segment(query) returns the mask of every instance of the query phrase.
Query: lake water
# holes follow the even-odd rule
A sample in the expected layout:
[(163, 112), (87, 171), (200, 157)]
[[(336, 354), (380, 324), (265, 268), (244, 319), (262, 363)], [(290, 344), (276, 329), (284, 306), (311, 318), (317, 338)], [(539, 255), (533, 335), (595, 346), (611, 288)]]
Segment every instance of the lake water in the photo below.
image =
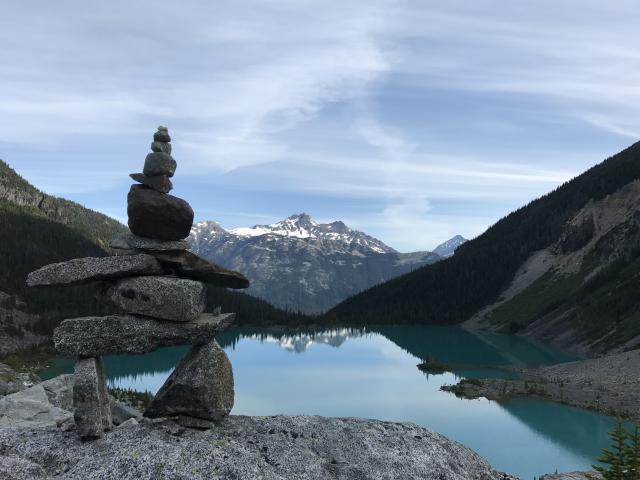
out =
[[(615, 422), (609, 417), (536, 399), (520, 398), (504, 403), (483, 400), (465, 400), (440, 390), (441, 385), (455, 383), (461, 377), (509, 375), (494, 368), (499, 365), (546, 365), (575, 359), (565, 354), (533, 343), (519, 337), (482, 332), (471, 332), (455, 327), (405, 326), (383, 326), (363, 330), (347, 329), (301, 334), (278, 333), (255, 330), (229, 330), (217, 338), (230, 357), (234, 370), (236, 398), (233, 414), (260, 415), (285, 414), (311, 414), (373, 418), (394, 421), (409, 421), (439, 432), (476, 450), (497, 469), (518, 475), (524, 480), (545, 473), (588, 469), (608, 441), (607, 433)], [(187, 349), (182, 347), (162, 349), (143, 356), (106, 358), (106, 368), (109, 385), (156, 392)], [(417, 369), (416, 364), (427, 356), (455, 366), (455, 374), (427, 375)], [(59, 359), (43, 376), (48, 377), (72, 371), (72, 360)]]

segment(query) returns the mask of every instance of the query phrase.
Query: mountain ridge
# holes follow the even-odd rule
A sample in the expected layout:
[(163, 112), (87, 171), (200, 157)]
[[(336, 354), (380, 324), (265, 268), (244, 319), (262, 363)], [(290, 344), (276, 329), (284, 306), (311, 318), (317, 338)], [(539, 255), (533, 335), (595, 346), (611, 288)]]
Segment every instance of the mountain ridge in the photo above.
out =
[(375, 253), (391, 253), (397, 251), (381, 241), (358, 230), (352, 229), (340, 220), (329, 223), (317, 223), (305, 212), (298, 214), (294, 214), (276, 223), (265, 225), (256, 225), (252, 227), (231, 229), (230, 233), (242, 236), (258, 236), (268, 234), (272, 234), (287, 237), (324, 239), (331, 240), (350, 245), (354, 244), (369, 249)]
[(192, 249), (201, 256), (243, 272), (253, 281), (248, 293), (267, 300), (280, 308), (307, 313), (321, 313), (351, 294), (423, 265), (440, 260), (440, 256), (429, 251), (401, 253), (368, 234), (348, 227), (344, 222), (318, 223), (306, 213), (299, 213), (277, 222), (227, 230), (214, 220), (195, 223), (189, 240)]
[(23, 178), (4, 161), (0, 159), (0, 199), (21, 207), (31, 208), (39, 212), (47, 218), (75, 229), (103, 247), (107, 246), (108, 240), (116, 234), (126, 232), (127, 228), (115, 219), (96, 211), (90, 209), (70, 200), (46, 194), (35, 187)]
[[(502, 314), (488, 320), (489, 327), (505, 332), (526, 334), (570, 348), (577, 347), (585, 353), (596, 354), (619, 348), (628, 348), (640, 341), (640, 324), (633, 319), (640, 308), (640, 300), (635, 300), (640, 280), (640, 224), (636, 225), (638, 214), (623, 216), (608, 230), (601, 230), (596, 217), (578, 216), (585, 207), (602, 202), (640, 178), (640, 141), (591, 168), (547, 194), (516, 210), (497, 222), (481, 235), (460, 246), (452, 257), (393, 279), (351, 297), (327, 312), (324, 319), (331, 322), (352, 323), (405, 323), (456, 324), (468, 320), (483, 308), (498, 302), (525, 263), (537, 252), (554, 247), (568, 254), (586, 249), (575, 272), (548, 270), (524, 289)], [(640, 207), (640, 195), (631, 198), (636, 212)], [(565, 329), (548, 328), (556, 323)]]
[(456, 235), (448, 240), (442, 243), (434, 248), (433, 252), (439, 255), (444, 258), (447, 258), (453, 255), (457, 249), (463, 244), (469, 241), (460, 235)]

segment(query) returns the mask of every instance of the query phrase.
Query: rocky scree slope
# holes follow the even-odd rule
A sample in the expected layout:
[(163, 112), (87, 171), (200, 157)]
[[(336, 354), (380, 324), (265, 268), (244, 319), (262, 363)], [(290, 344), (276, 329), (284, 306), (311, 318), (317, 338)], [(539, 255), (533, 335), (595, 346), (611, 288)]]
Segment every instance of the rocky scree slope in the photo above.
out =
[[(478, 237), (460, 246), (453, 257), (419, 269), (353, 296), (327, 313), (327, 320), (375, 323), (461, 323), (477, 315), (469, 326), (485, 326), (512, 333), (524, 333), (588, 353), (596, 354), (620, 348), (632, 348), (638, 345), (640, 300), (640, 244), (637, 182), (640, 177), (640, 143), (636, 143), (540, 198), (506, 216)], [(497, 302), (503, 302), (498, 308), (482, 309)]]
[(308, 313), (322, 312), (349, 296), (367, 288), (421, 266), (440, 260), (440, 256), (432, 252), (399, 253), (382, 242), (362, 232), (350, 228), (340, 221), (324, 224), (315, 222), (309, 215), (302, 213), (273, 224), (227, 230), (212, 221), (198, 223), (193, 227), (189, 241), (193, 251), (206, 259), (243, 272), (249, 277), (252, 282), (248, 292), (271, 303), (280, 308)]
[(499, 300), (478, 312), (466, 325), (506, 332), (516, 332), (537, 338), (561, 347), (587, 354), (628, 350), (640, 347), (640, 327), (638, 314), (640, 307), (640, 180), (635, 180), (599, 201), (590, 201), (567, 222), (558, 240), (547, 248), (534, 252), (517, 272), (507, 289), (501, 293)]

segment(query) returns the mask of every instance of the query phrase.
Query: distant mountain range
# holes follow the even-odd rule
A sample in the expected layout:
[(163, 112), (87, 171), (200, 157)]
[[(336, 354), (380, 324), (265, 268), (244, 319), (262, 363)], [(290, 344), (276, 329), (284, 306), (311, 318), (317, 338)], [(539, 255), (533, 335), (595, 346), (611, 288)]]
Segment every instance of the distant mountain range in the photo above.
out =
[[(528, 335), (557, 345), (592, 354), (640, 347), (640, 163), (640, 143), (636, 144), (507, 216), (470, 242), (456, 236), (430, 252), (400, 253), (376, 239), (341, 222), (319, 224), (303, 213), (273, 224), (227, 231), (214, 221), (195, 224), (190, 239), (193, 250), (215, 262), (245, 272), (253, 282), (250, 292), (257, 297), (210, 288), (208, 304), (238, 313), (239, 323), (261, 325), (426, 323), (433, 324), (464, 324), (468, 327)], [(43, 265), (75, 257), (105, 255), (108, 238), (127, 228), (114, 220), (69, 201), (41, 193), (0, 160), (0, 292), (0, 349), (11, 348), (46, 337), (61, 318), (95, 311), (95, 288), (45, 290), (25, 289), (25, 274)], [(331, 307), (324, 315), (313, 317), (295, 314), (290, 311), (321, 312)], [(262, 298), (289, 311), (279, 310)]]
[(339, 323), (416, 323), (443, 324), (464, 323), (467, 327), (528, 335), (567, 348), (592, 354), (640, 347), (640, 187), (640, 141), (592, 168), (548, 194), (511, 213), (476, 238), (461, 245), (454, 256), (378, 285), (346, 300), (327, 313), (322, 320)]
[(189, 241), (193, 251), (211, 261), (242, 272), (249, 277), (252, 283), (248, 293), (267, 300), (278, 308), (309, 313), (321, 313), (353, 294), (424, 265), (430, 264), (452, 254), (457, 247), (465, 241), (460, 235), (437, 247), (441, 254), (427, 251), (408, 253), (400, 253), (377, 239), (357, 230), (351, 229), (341, 221), (323, 224), (316, 222), (306, 213), (300, 213), (273, 224), (227, 230), (212, 220), (194, 224)]

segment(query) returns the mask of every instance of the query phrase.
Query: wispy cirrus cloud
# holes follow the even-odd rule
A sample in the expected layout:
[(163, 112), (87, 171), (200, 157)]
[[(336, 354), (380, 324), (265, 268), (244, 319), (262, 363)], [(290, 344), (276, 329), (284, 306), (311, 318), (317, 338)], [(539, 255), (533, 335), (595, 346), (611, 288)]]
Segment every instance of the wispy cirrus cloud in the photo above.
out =
[[(126, 173), (140, 169), (153, 127), (161, 123), (170, 127), (175, 140), (174, 151), (179, 163), (177, 186), (192, 193), (204, 212), (244, 212), (237, 217), (259, 219), (306, 210), (320, 217), (352, 219), (357, 226), (412, 250), (453, 233), (477, 234), (492, 220), (577, 174), (640, 135), (640, 5), (627, 0), (606, 3), (586, 0), (516, 2), (491, 0), (438, 2), (413, 0), (244, 2), (192, 0), (178, 3), (115, 0), (105, 3), (32, 1), (11, 3), (0, 18), (0, 65), (0, 155), (41, 188), (69, 196), (122, 218), (122, 196), (127, 187)], [(215, 196), (224, 185), (225, 196)]]

